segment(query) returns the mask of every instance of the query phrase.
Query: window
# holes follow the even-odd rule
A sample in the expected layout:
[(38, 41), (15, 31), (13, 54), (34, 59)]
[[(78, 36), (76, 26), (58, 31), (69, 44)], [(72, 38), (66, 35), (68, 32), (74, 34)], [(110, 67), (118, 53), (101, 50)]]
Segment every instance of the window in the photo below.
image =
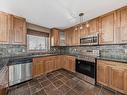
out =
[(27, 36), (27, 42), (28, 50), (33, 51), (38, 51), (47, 52), (49, 49), (49, 36), (45, 35), (41, 33), (35, 32), (33, 34), (33, 30), (32, 32), (29, 32)]

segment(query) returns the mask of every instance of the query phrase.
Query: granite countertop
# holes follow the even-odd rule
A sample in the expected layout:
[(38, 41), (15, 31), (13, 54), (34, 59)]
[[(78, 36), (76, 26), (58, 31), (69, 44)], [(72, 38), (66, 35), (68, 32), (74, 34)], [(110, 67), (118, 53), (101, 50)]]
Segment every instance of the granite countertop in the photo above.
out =
[(68, 54), (31, 54), (33, 55), (27, 54), (23, 54), (25, 55), (18, 55), (4, 56), (0, 57), (0, 70), (5, 66), (7, 66), (8, 65), (10, 60), (21, 58), (32, 58), (45, 57), (51, 56), (64, 55), (74, 56), (76, 55)]
[(127, 59), (121, 58), (109, 57), (97, 57), (97, 59), (102, 60), (111, 61), (118, 62), (127, 63)]

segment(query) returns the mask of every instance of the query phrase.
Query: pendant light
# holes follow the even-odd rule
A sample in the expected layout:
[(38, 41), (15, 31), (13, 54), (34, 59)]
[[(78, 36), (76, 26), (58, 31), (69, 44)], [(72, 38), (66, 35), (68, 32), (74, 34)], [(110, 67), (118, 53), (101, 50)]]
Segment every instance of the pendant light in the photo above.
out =
[[(80, 30), (84, 29), (83, 28), (83, 24), (86, 24), (84, 25), (86, 26), (84, 27), (89, 28), (89, 24), (88, 21), (84, 23), (83, 23), (84, 21), (84, 13), (79, 13), (80, 21), (79, 25), (78, 25)], [(77, 26), (76, 25), (75, 30), (78, 30)]]
[(80, 13), (79, 15), (80, 19), (80, 26), (79, 24), (80, 27), (79, 28), (80, 30), (83, 29), (83, 26), (82, 26), (84, 18), (83, 19), (84, 13)]

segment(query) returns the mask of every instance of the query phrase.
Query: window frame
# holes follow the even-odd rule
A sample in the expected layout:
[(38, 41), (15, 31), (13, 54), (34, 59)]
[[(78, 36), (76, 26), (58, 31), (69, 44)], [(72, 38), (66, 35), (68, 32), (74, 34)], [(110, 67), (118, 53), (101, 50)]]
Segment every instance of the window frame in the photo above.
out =
[[(29, 52), (39, 52), (39, 53), (41, 52), (41, 53), (47, 53), (50, 50), (50, 36), (47, 37), (48, 39), (47, 45), (48, 45), (47, 50), (44, 51), (43, 50), (34, 50), (34, 49), (32, 50), (32, 49), (29, 49), (29, 43), (28, 43), (28, 40), (29, 40), (28, 37), (29, 35), (31, 35), (31, 36), (36, 36), (36, 37), (44, 37), (45, 36), (33, 35), (33, 34), (27, 34), (27, 51), (29, 51)], [(46, 44), (46, 41), (45, 41), (45, 44)], [(45, 37), (46, 37), (46, 36)]]

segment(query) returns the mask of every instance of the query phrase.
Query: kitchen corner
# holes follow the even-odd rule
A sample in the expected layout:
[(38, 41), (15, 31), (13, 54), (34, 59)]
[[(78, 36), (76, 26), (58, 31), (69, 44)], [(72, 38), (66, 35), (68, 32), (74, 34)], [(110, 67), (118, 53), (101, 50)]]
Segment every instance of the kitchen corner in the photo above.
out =
[(79, 0), (75, 0), (71, 2), (67, 0), (49, 0), (39, 0), (39, 2), (32, 0), (31, 1), (25, 0), (20, 2), (20, 0), (8, 1), (4, 0), (0, 4), (0, 6), (3, 2), (2, 8), (5, 2), (9, 7), (4, 9), (12, 8), (4, 12), (0, 9), (0, 95), (127, 95), (127, 5), (127, 0), (111, 0), (108, 2), (105, 0), (99, 2), (96, 0), (92, 1), (82, 0), (82, 2)]

